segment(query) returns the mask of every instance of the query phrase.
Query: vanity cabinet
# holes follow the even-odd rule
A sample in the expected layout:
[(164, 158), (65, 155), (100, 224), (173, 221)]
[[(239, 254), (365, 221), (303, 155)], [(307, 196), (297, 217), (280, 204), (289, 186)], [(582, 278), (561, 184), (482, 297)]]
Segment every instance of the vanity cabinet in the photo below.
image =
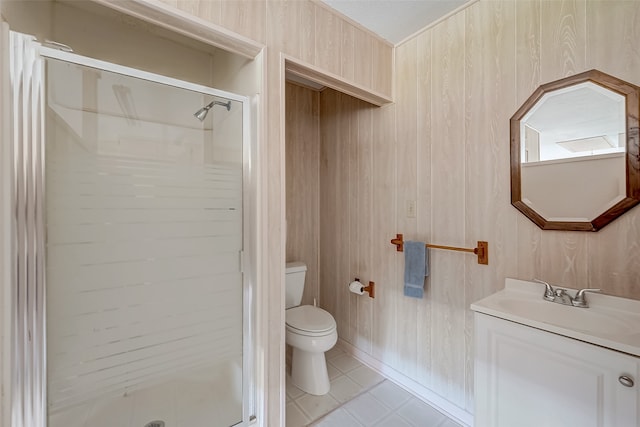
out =
[(475, 312), (475, 427), (640, 427), (640, 358), (492, 316)]

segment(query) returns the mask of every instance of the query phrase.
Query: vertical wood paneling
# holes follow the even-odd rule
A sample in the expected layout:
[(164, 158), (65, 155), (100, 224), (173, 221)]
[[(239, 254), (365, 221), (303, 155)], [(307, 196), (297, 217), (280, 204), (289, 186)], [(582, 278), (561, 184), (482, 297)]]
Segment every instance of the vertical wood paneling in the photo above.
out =
[[(371, 66), (372, 80), (370, 84), (373, 89), (381, 93), (392, 93), (392, 68), (387, 65), (388, 64), (393, 63), (393, 51), (381, 40), (376, 40), (371, 40), (372, 46), (372, 62)], [(369, 87), (369, 81), (362, 81), (361, 84)]]
[(253, 0), (235, 0), (231, 1), (221, 0), (159, 0), (163, 3), (170, 5), (185, 12), (226, 28), (230, 29), (237, 33), (262, 43), (265, 43), (266, 37), (266, 26), (267, 20), (266, 7), (267, 3)]
[(309, 63), (313, 63), (315, 56), (315, 41), (316, 37), (315, 18), (316, 9), (314, 4), (308, 1), (302, 2), (296, 2), (298, 9), (298, 28), (294, 37), (298, 38), (299, 45), (300, 49), (299, 54), (299, 58), (304, 61)]
[(356, 296), (348, 292), (347, 285), (356, 273), (351, 264), (354, 232), (351, 210), (353, 206), (351, 201), (353, 193), (352, 182), (353, 173), (350, 166), (355, 148), (352, 143), (352, 126), (357, 133), (357, 123), (352, 119), (355, 102), (352, 98), (327, 88), (320, 96), (321, 160), (320, 183), (322, 213), (320, 219), (321, 291), (321, 304), (333, 314), (338, 325), (338, 336), (351, 343), (356, 331), (357, 307)]
[(355, 43), (355, 27), (346, 22), (342, 22), (342, 31), (341, 50), (342, 54), (341, 69), (342, 75), (346, 80), (355, 81), (355, 60), (356, 56)]
[[(432, 180), (432, 238), (434, 242), (446, 242), (451, 245), (465, 245), (464, 219), (465, 211), (465, 174), (466, 162), (464, 150), (464, 113), (463, 106), (465, 81), (464, 69), (465, 53), (464, 48), (465, 14), (458, 14), (433, 29), (433, 41), (432, 93), (434, 106), (432, 114), (432, 162), (431, 166)], [(464, 259), (457, 254), (447, 251), (430, 250), (432, 270), (430, 279), (434, 309), (433, 314), (432, 344), (433, 388), (460, 406), (464, 406), (463, 394), (464, 386), (464, 340), (465, 294)]]
[(373, 251), (372, 280), (376, 281), (376, 297), (374, 303), (372, 321), (373, 326), (372, 337), (373, 342), (372, 355), (390, 366), (396, 366), (398, 354), (397, 349), (397, 322), (398, 314), (396, 304), (398, 296), (399, 284), (397, 283), (395, 270), (397, 254), (389, 244), (386, 237), (393, 236), (396, 231), (396, 205), (395, 201), (396, 185), (395, 166), (396, 162), (395, 113), (396, 105), (373, 110), (373, 117), (374, 128), (373, 137), (372, 206), (373, 227), (371, 235), (371, 244)]
[[(346, 136), (344, 151), (347, 161), (345, 165), (349, 177), (344, 183), (348, 196), (348, 203), (342, 206), (347, 207), (348, 215), (345, 222), (347, 231), (344, 235), (348, 238), (344, 245), (347, 249), (343, 256), (348, 260), (348, 281), (358, 278), (365, 280), (360, 274), (357, 262), (360, 257), (361, 247), (358, 241), (359, 237), (359, 226), (360, 219), (357, 213), (359, 212), (358, 175), (358, 101), (348, 95), (340, 94), (341, 101), (345, 106), (343, 113), (345, 127), (342, 128)], [(358, 301), (360, 297), (348, 292), (349, 328), (350, 343), (355, 343), (358, 339)]]
[(336, 93), (336, 111), (338, 115), (337, 137), (335, 141), (338, 145), (336, 162), (337, 174), (336, 172), (337, 184), (335, 190), (337, 197), (335, 207), (338, 226), (333, 230), (324, 230), (328, 232), (335, 232), (338, 237), (336, 256), (337, 276), (334, 285), (338, 290), (339, 312), (344, 322), (344, 339), (352, 343), (356, 332), (356, 296), (349, 292), (344, 279), (347, 278), (346, 283), (350, 282), (354, 277), (355, 272), (351, 263), (353, 239), (352, 217), (354, 205), (352, 203), (353, 188), (351, 167), (355, 150), (352, 145), (356, 124), (353, 120), (354, 110), (354, 100), (350, 97), (341, 93)]
[(337, 108), (334, 107), (336, 100), (335, 92), (331, 90), (325, 90), (320, 97), (320, 138), (321, 142), (320, 149), (320, 205), (322, 209), (320, 220), (320, 303), (323, 308), (332, 313), (338, 325), (338, 333), (341, 338), (344, 333), (344, 322), (338, 301), (341, 296), (337, 276), (338, 269), (327, 267), (336, 264), (337, 245), (339, 240), (337, 219), (339, 214), (336, 208), (337, 191), (333, 190), (337, 187), (337, 165), (338, 155), (337, 136), (340, 131), (337, 125)]
[[(352, 199), (356, 201), (352, 216), (356, 222), (356, 237), (352, 242), (352, 250), (355, 257), (354, 263), (356, 274), (366, 283), (370, 280), (377, 281), (372, 275), (372, 222), (373, 218), (371, 214), (373, 210), (372, 199), (372, 156), (373, 152), (372, 113), (373, 108), (362, 101), (356, 101), (357, 135), (357, 140), (350, 143), (356, 146), (356, 161), (351, 168), (357, 172), (354, 177), (356, 193)], [(372, 320), (374, 300), (366, 296), (355, 297), (357, 305), (357, 334), (354, 340), (355, 345), (370, 354), (372, 350)]]
[(573, 288), (582, 288), (584, 283), (588, 283), (587, 276), (588, 266), (587, 247), (586, 243), (589, 236), (585, 233), (575, 232), (542, 232), (540, 240), (540, 253), (539, 270), (535, 272), (535, 277), (540, 278), (554, 284), (559, 284)]
[[(503, 200), (509, 191), (508, 179), (503, 178), (508, 118), (540, 83), (596, 67), (638, 84), (638, 1), (520, 1), (480, 2), (473, 10), (461, 12), (398, 48), (396, 74), (399, 104), (373, 112), (373, 175), (371, 247), (374, 265), (371, 272), (380, 292), (372, 307), (372, 355), (395, 369), (410, 375), (456, 404), (469, 407), (469, 323), (464, 323), (469, 300), (503, 285), (504, 275), (510, 274), (509, 245), (517, 245), (517, 277), (526, 278), (537, 276), (568, 285), (600, 286), (608, 293), (639, 298), (640, 250), (639, 207), (595, 234), (542, 232)], [(345, 40), (354, 35), (353, 79), (359, 84), (381, 90), (386, 71), (375, 64), (392, 50), (376, 42), (360, 29), (329, 15), (316, 16), (317, 6), (310, 2), (267, 2), (264, 34), (268, 49), (266, 67), (264, 164), (264, 224), (269, 241), (262, 244), (266, 273), (267, 303), (269, 312), (268, 373), (269, 425), (279, 425), (284, 395), (280, 360), (284, 315), (281, 311), (284, 251), (283, 209), (284, 187), (284, 151), (282, 134), (284, 94), (279, 53), (284, 52), (349, 79), (351, 65), (343, 65)], [(348, 114), (354, 108), (344, 96), (327, 91), (321, 98), (322, 121), (321, 184), (321, 259), (322, 303), (336, 315), (340, 336), (353, 344), (359, 330), (359, 307), (340, 279), (350, 275), (350, 241), (351, 216), (356, 214), (349, 199), (350, 169), (362, 159), (350, 156), (351, 126), (360, 122)], [(490, 267), (474, 266), (472, 256), (431, 251), (431, 273), (426, 301), (414, 302), (402, 297), (402, 257), (388, 244), (390, 230), (449, 244), (468, 245), (486, 237), (491, 246)], [(251, 34), (241, 8), (234, 11), (232, 2), (162, 0), (181, 9), (242, 34)], [(417, 225), (404, 219), (407, 191), (418, 201)], [(509, 9), (515, 7), (515, 50), (508, 52)], [(405, 162), (411, 152), (415, 162), (430, 161), (427, 169)], [(325, 37), (327, 28), (339, 28), (330, 34), (338, 48), (330, 48), (332, 41)], [(517, 233), (509, 237), (513, 217), (517, 223)], [(433, 47), (430, 61), (423, 58), (428, 45)], [(357, 329), (349, 329), (353, 315)], [(421, 192), (426, 184), (431, 191)]]
[(262, 43), (271, 48), (288, 54), (359, 85), (390, 96), (392, 92), (393, 47), (380, 38), (345, 19), (327, 6), (311, 0), (271, 0), (267, 1), (245, 0), (226, 1), (222, 0), (160, 0), (161, 2)]
[[(476, 257), (465, 257), (465, 307), (481, 298), (502, 288), (502, 277), (515, 275), (516, 261), (516, 242), (513, 238), (517, 229), (517, 219), (510, 203), (510, 193), (508, 183), (510, 178), (509, 129), (504, 120), (515, 108), (515, 3), (505, 2), (480, 2), (466, 10), (465, 119), (466, 141), (466, 182), (465, 186), (466, 206), (465, 225), (467, 242), (472, 245), (477, 240), (489, 240), (491, 259), (489, 267), (478, 265)], [(466, 408), (471, 411), (473, 407), (473, 365), (474, 325), (472, 311), (465, 310), (465, 384)]]
[(548, 82), (577, 73), (584, 70), (585, 64), (586, 19), (585, 12), (586, 0), (560, 0), (556, 1), (541, 1), (541, 60), (541, 81)]
[(298, 56), (300, 51), (300, 43), (303, 38), (289, 36), (295, 29), (295, 24), (298, 20), (298, 2), (291, 0), (278, 0), (268, 2), (266, 7), (267, 15), (267, 45), (276, 47), (274, 54), (280, 51), (293, 56)]
[[(417, 75), (417, 40), (414, 39), (396, 49), (396, 61), (398, 68), (398, 74), (404, 76), (396, 82), (397, 98), (397, 121), (403, 125), (397, 127), (397, 161), (396, 168), (397, 180), (396, 197), (397, 221), (397, 230), (405, 235), (408, 240), (420, 240), (421, 236), (417, 236), (417, 218), (406, 218), (406, 205), (408, 201), (417, 199), (416, 183), (417, 157), (417, 93), (416, 89)], [(415, 377), (417, 369), (417, 299), (403, 296), (404, 272), (404, 259), (403, 254), (397, 254), (396, 261), (397, 265), (396, 288), (398, 295), (396, 300), (397, 312), (402, 313), (398, 318), (398, 337), (397, 342), (399, 355), (397, 369), (408, 376)]]
[[(366, 59), (373, 56), (373, 41), (364, 30), (356, 27), (354, 30), (354, 52), (358, 54), (354, 58), (354, 75), (356, 82), (367, 87), (371, 87), (372, 85), (373, 62)], [(392, 53), (390, 49), (388, 53)]]
[(515, 21), (516, 27), (515, 32), (516, 61), (514, 71), (516, 82), (515, 86), (516, 96), (516, 105), (521, 105), (540, 84), (540, 51), (541, 47), (540, 8), (540, 1), (536, 0), (523, 0), (515, 3), (516, 12)]
[[(208, 0), (159, 0), (164, 4), (265, 44), (266, 48), (255, 61), (264, 69), (256, 78), (261, 96), (260, 105), (261, 138), (257, 156), (260, 174), (257, 180), (260, 195), (259, 256), (258, 296), (261, 300), (258, 309), (259, 329), (265, 334), (264, 347), (259, 350), (266, 357), (262, 361), (266, 373), (262, 380), (264, 387), (263, 393), (266, 411), (265, 424), (272, 426), (284, 425), (284, 321), (283, 298), (285, 247), (285, 160), (284, 133), (285, 91), (281, 52), (315, 65), (321, 69), (341, 76), (343, 27), (355, 34), (358, 29), (343, 18), (323, 10), (320, 17), (316, 16), (317, 5), (311, 1), (258, 1), (248, 0), (230, 1)], [(358, 49), (353, 59), (354, 73), (345, 77), (367, 87), (372, 88), (371, 68), (383, 68), (376, 77), (380, 87), (391, 88), (391, 80), (383, 81), (392, 71), (391, 55), (392, 49), (389, 45), (377, 43), (376, 60), (373, 59), (373, 36), (369, 33), (362, 33), (354, 45)], [(339, 138), (335, 138), (336, 180), (345, 181), (350, 159), (345, 154), (346, 144)], [(344, 277), (348, 272), (348, 257), (343, 257), (336, 264), (336, 277)], [(339, 286), (341, 294), (332, 298), (337, 306), (349, 300), (350, 295), (345, 292), (346, 286)], [(336, 206), (346, 206), (348, 193), (339, 188), (334, 196), (339, 200)], [(349, 255), (343, 242), (339, 240), (337, 253)], [(338, 308), (348, 320), (350, 314), (346, 306)], [(346, 230), (345, 220), (341, 219), (335, 227)], [(349, 217), (343, 212), (338, 212), (341, 218)]]
[[(351, 258), (355, 244), (350, 238), (351, 217), (357, 206), (351, 205), (353, 171), (351, 167), (358, 156), (350, 156), (358, 130), (354, 117), (356, 108), (355, 103), (350, 97), (327, 90), (320, 99), (321, 123), (320, 190), (320, 281), (323, 285), (320, 291), (320, 304), (333, 314), (338, 324), (338, 335), (349, 342), (353, 342), (358, 333), (358, 302), (355, 295), (348, 292), (347, 285), (352, 277)], [(297, 1), (278, 3), (269, 1), (267, 5), (267, 45), (272, 52), (268, 56), (272, 60), (279, 50), (327, 71), (367, 87), (371, 87), (371, 69), (374, 64), (371, 37), (321, 6), (309, 1)], [(372, 302), (362, 302), (360, 324), (367, 342), (365, 348), (371, 348)], [(271, 76), (267, 86), (270, 101), (277, 96), (274, 76), (282, 78), (281, 71), (270, 61), (267, 67), (267, 74)], [(378, 78), (391, 89), (391, 71)], [(377, 56), (384, 59), (393, 50), (387, 45), (378, 47), (384, 51)], [(391, 61), (385, 64), (379, 58), (376, 66), (391, 70)], [(267, 193), (270, 198), (279, 196), (275, 188)], [(276, 119), (268, 118), (268, 126), (276, 126)], [(342, 60), (346, 54), (353, 58), (352, 62)], [(277, 167), (276, 162), (270, 162), (267, 168)], [(267, 108), (275, 107), (269, 101)], [(388, 82), (383, 82), (385, 76), (389, 77)], [(349, 40), (353, 34), (353, 43)], [(279, 112), (283, 111), (281, 103)], [(273, 284), (280, 283), (269, 280)]]
[[(584, 71), (586, 60), (585, 54), (586, 46), (586, 30), (585, 1), (579, 0), (564, 0), (560, 1), (541, 3), (541, 45), (540, 72), (541, 84)], [(575, 232), (543, 232), (540, 238), (539, 264), (542, 269), (535, 272), (536, 277), (540, 277), (544, 280), (572, 287), (580, 287), (582, 283), (587, 283), (587, 256), (586, 245), (588, 234)]]
[[(431, 50), (432, 37), (430, 32), (426, 32), (417, 37), (417, 92), (416, 114), (417, 130), (417, 162), (416, 166), (417, 212), (417, 231), (416, 235), (428, 240), (432, 234), (431, 223), (431, 148), (432, 144), (431, 121), (433, 110), (431, 91), (432, 68), (434, 59)], [(425, 286), (425, 295), (423, 299), (417, 302), (417, 378), (420, 383), (427, 385), (431, 385), (432, 362), (431, 358), (432, 336), (432, 314), (433, 306), (431, 296), (431, 279), (427, 278)]]
[[(640, 1), (617, 1), (613, 2), (597, 1), (589, 1), (586, 5), (587, 18), (586, 29), (586, 69), (594, 68), (613, 75), (621, 79), (637, 84), (640, 65), (640, 50), (637, 43), (640, 38)], [(602, 39), (602, 34), (606, 34), (606, 43)]]
[[(515, 3), (516, 11), (516, 53), (515, 74), (516, 82), (515, 89), (516, 105), (520, 107), (540, 84), (540, 51), (541, 47), (540, 0), (520, 1)], [(541, 257), (540, 253), (541, 249), (540, 241), (542, 232), (536, 225), (513, 208), (514, 213), (517, 219), (517, 277), (524, 278), (535, 278), (541, 270), (540, 265)]]
[[(587, 2), (587, 68), (595, 68), (640, 86), (640, 50), (637, 45), (640, 38), (640, 2)], [(590, 263), (588, 283), (589, 287), (606, 287), (608, 292), (616, 295), (640, 299), (640, 244), (638, 240), (640, 233), (640, 208), (636, 207), (600, 231), (588, 237), (588, 258)], [(606, 43), (602, 43), (602, 34), (607, 34)]]
[(595, 236), (590, 236), (589, 245), (589, 259), (591, 263), (589, 270), (589, 281), (581, 287), (602, 288), (605, 293), (629, 298), (640, 299), (640, 211), (637, 207), (600, 231)]
[[(339, 337), (353, 343), (357, 317), (355, 296), (349, 293), (346, 286), (350, 276), (350, 241), (345, 239), (349, 230), (350, 212), (348, 183), (350, 176), (349, 142), (352, 134), (344, 128), (350, 128), (352, 121), (349, 117), (352, 107), (349, 98), (331, 91), (327, 91), (327, 98), (320, 100), (321, 120), (320, 129), (322, 141), (329, 141), (321, 146), (320, 168), (321, 180), (320, 198), (321, 202), (320, 230), (331, 230), (320, 238), (320, 282), (325, 285), (320, 289), (320, 304), (333, 314), (338, 324)], [(275, 205), (268, 211), (270, 227), (267, 232), (270, 240), (277, 237), (277, 205), (284, 195), (278, 188), (278, 182), (282, 182), (281, 165), (276, 158), (283, 148), (278, 146), (281, 141), (277, 128), (283, 126), (277, 117), (285, 111), (281, 96), (283, 79), (279, 53), (284, 52), (329, 72), (340, 76), (342, 72), (342, 51), (343, 29), (348, 34), (357, 30), (350, 28), (350, 24), (312, 1), (268, 1), (266, 5), (266, 44), (268, 48), (267, 75), (267, 111), (268, 145), (267, 174), (269, 182), (266, 193), (269, 205)], [(371, 78), (359, 79), (362, 69), (369, 73), (373, 62), (371, 50), (367, 49), (354, 54), (354, 79), (367, 87), (371, 87)], [(282, 292), (283, 282), (275, 269), (268, 278), (271, 307), (280, 307), (278, 299)], [(270, 264), (279, 262), (277, 241), (269, 244), (275, 251), (269, 250), (269, 256), (266, 262)], [(280, 407), (283, 401), (281, 384), (279, 390), (275, 390), (275, 386), (282, 382), (273, 381), (270, 385), (273, 395), (280, 393)], [(268, 425), (279, 425), (278, 415), (272, 408)], [(283, 369), (277, 370), (272, 358), (269, 374), (270, 379)], [(270, 347), (278, 346), (278, 334), (271, 334)], [(274, 321), (283, 320), (283, 312), (269, 317)], [(362, 43), (371, 46), (371, 35), (361, 38)], [(350, 70), (347, 66), (345, 77), (348, 81)], [(280, 332), (279, 325), (274, 323), (273, 328)], [(270, 349), (270, 354), (278, 354), (274, 349)], [(360, 47), (356, 38), (353, 46)], [(387, 51), (391, 52), (390, 46), (383, 46)], [(385, 67), (392, 69), (390, 61)], [(269, 408), (276, 406), (274, 401)]]
[(325, 8), (320, 6), (316, 6), (316, 13), (315, 30), (316, 34), (315, 43), (315, 64), (318, 65), (322, 64), (323, 68), (331, 73), (340, 75), (341, 71), (342, 53), (342, 20)]
[(263, 301), (267, 301), (266, 307), (259, 307), (267, 312), (268, 323), (265, 329), (269, 333), (266, 337), (266, 379), (267, 425), (282, 425), (285, 420), (284, 404), (285, 400), (285, 357), (284, 268), (286, 258), (285, 201), (285, 183), (284, 170), (285, 164), (284, 127), (284, 118), (280, 113), (285, 111), (281, 105), (285, 98), (285, 93), (283, 77), (279, 71), (282, 63), (275, 51), (266, 51), (266, 68), (275, 72), (267, 74), (267, 93), (265, 105), (266, 122), (272, 126), (266, 126), (266, 140), (262, 152), (263, 180), (259, 180), (259, 192), (262, 196), (263, 213), (266, 217), (261, 224), (268, 239), (262, 239), (259, 251), (263, 255), (265, 288)]
[[(473, 325), (468, 304), (503, 287), (505, 277), (545, 278), (567, 286), (601, 286), (609, 293), (638, 298), (640, 235), (636, 210), (631, 211), (596, 234), (542, 231), (510, 205), (509, 148), (509, 118), (541, 83), (593, 67), (604, 68), (611, 60), (609, 39), (621, 43), (624, 60), (609, 67), (613, 74), (623, 73), (637, 85), (638, 56), (634, 42), (638, 26), (638, 7), (630, 2), (556, 2), (526, 1), (482, 1), (396, 48), (396, 105), (373, 111), (372, 228), (372, 279), (378, 283), (378, 295), (372, 307), (371, 350), (363, 337), (361, 301), (346, 293), (338, 311), (344, 340), (470, 412), (473, 407)], [(347, 257), (356, 267), (363, 254), (350, 240), (363, 238), (356, 217), (360, 201), (359, 170), (366, 154), (352, 148), (343, 148), (350, 174), (336, 178), (336, 169), (323, 169), (322, 191), (334, 192), (328, 212), (338, 211), (352, 219), (334, 224), (334, 233), (323, 227), (322, 239), (329, 234), (333, 239), (334, 255), (323, 254), (321, 266)], [(490, 241), (490, 266), (478, 266), (475, 256), (432, 250), (425, 300), (410, 300), (402, 295), (403, 258), (388, 242), (395, 232), (403, 232), (408, 239), (421, 238), (440, 243), (473, 246), (478, 239)], [(323, 149), (327, 137), (350, 145), (355, 137), (351, 126), (360, 126), (359, 119), (346, 112), (348, 101), (327, 91), (322, 94), (324, 112), (343, 117), (323, 124)], [(405, 218), (407, 198), (417, 199), (417, 219)], [(394, 136), (377, 135), (391, 125)], [(396, 139), (391, 147), (384, 141)], [(355, 62), (356, 80), (360, 76)], [(329, 182), (333, 190), (323, 188)]]
[(221, 1), (221, 18), (220, 22), (226, 26), (235, 29), (239, 33), (254, 40), (265, 43), (266, 35), (266, 3), (253, 0), (236, 0), (232, 1)]
[(286, 253), (287, 261), (301, 261), (306, 263), (307, 271), (302, 304), (312, 304), (319, 296), (319, 236), (320, 194), (319, 171), (320, 154), (319, 113), (319, 93), (287, 82), (286, 87), (286, 164), (286, 212), (287, 230)]

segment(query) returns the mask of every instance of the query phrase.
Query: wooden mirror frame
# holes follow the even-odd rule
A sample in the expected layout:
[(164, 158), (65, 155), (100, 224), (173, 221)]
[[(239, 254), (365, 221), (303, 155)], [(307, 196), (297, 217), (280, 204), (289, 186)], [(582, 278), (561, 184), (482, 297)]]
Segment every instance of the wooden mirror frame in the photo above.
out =
[[(640, 203), (640, 152), (639, 148), (640, 136), (639, 124), (640, 116), (640, 87), (634, 85), (602, 72), (595, 70), (591, 70), (542, 85), (533, 93), (517, 111), (510, 120), (511, 146), (511, 204), (542, 229), (551, 230), (597, 231)], [(541, 98), (544, 94), (585, 82), (591, 82), (625, 97), (626, 115), (626, 197), (591, 221), (579, 222), (549, 221), (539, 214), (522, 200), (521, 191), (521, 140), (520, 121)]]

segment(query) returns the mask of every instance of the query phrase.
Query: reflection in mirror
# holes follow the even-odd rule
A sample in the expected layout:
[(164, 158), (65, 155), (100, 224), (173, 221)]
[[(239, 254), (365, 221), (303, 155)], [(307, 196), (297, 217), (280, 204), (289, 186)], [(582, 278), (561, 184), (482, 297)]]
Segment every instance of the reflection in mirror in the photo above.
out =
[(543, 229), (585, 230), (596, 231), (638, 203), (640, 189), (638, 183), (638, 96), (640, 88), (600, 72), (594, 70), (541, 86), (516, 113), (511, 121), (512, 204)]
[(625, 125), (625, 97), (619, 94), (590, 82), (584, 83), (547, 93), (537, 102), (521, 120), (521, 137), (523, 141), (521, 158), (524, 163), (615, 153), (624, 153), (626, 144)]

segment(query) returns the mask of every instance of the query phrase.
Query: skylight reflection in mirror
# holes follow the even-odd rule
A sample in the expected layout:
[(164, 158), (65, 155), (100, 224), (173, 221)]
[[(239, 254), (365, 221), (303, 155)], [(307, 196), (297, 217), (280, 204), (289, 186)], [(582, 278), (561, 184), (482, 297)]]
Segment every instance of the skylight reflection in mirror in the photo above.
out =
[(591, 82), (587, 82), (546, 93), (522, 119), (521, 132), (521, 151), (521, 163), (528, 163), (570, 158), (625, 152), (626, 141), (625, 126), (625, 97), (617, 93)]

